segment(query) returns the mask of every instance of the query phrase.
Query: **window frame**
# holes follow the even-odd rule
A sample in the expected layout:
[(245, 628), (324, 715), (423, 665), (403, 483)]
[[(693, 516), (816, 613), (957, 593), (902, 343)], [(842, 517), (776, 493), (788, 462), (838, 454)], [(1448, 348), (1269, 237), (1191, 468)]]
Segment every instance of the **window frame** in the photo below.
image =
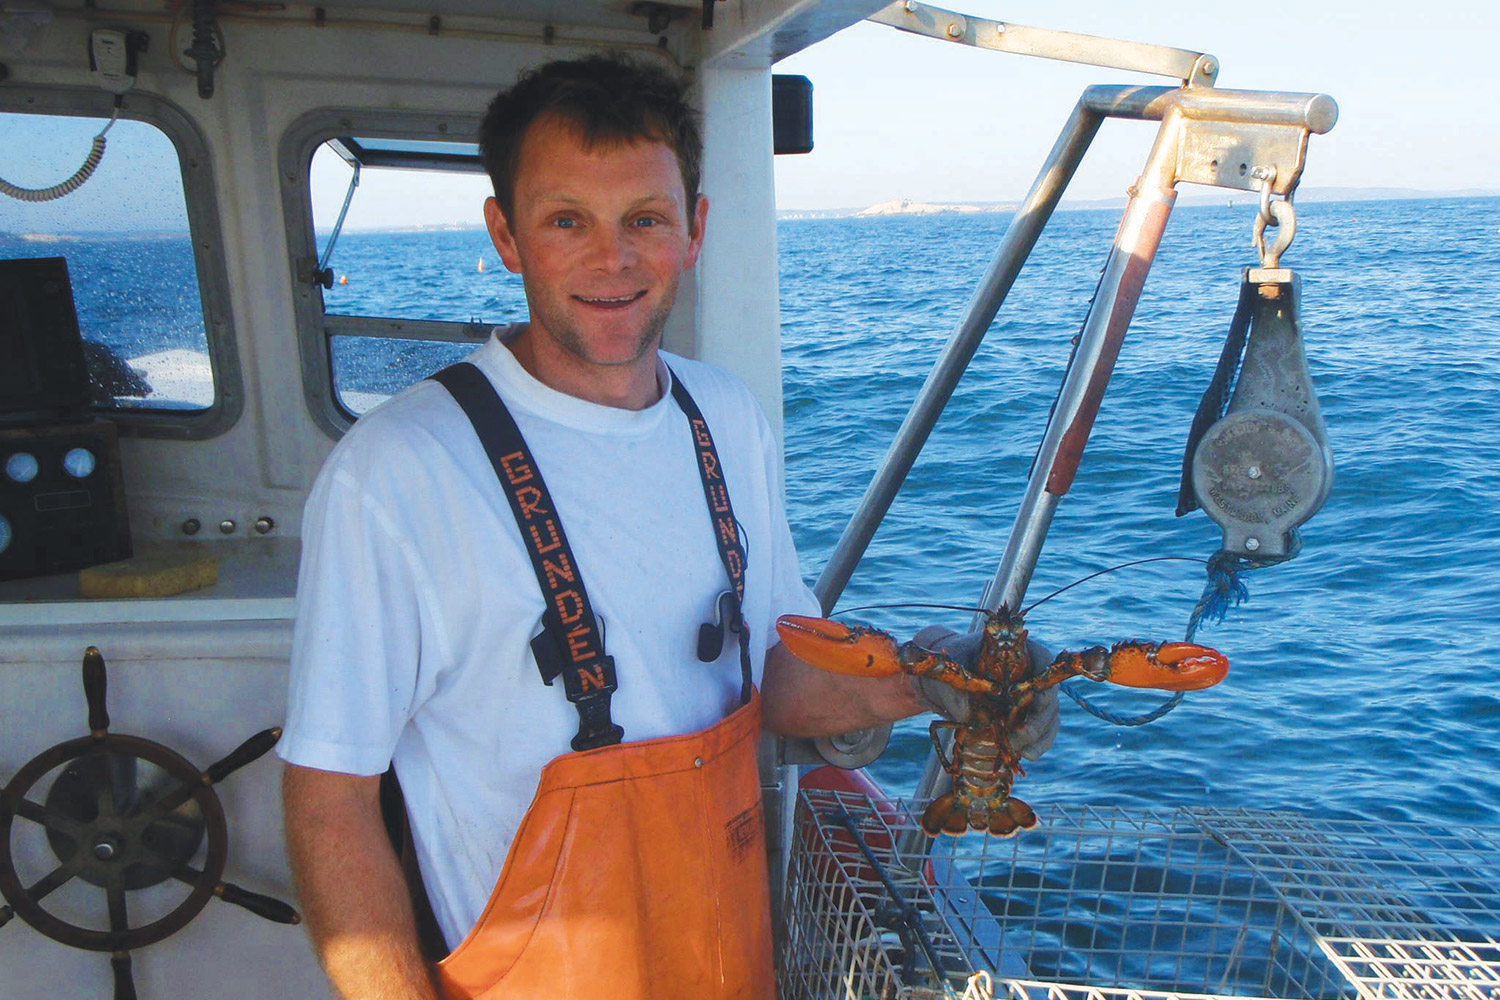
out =
[(317, 238), (314, 230), (310, 178), (312, 158), (323, 142), (348, 136), (439, 142), (475, 143), (482, 117), (475, 114), (324, 108), (305, 113), (288, 126), (278, 147), (278, 163), (297, 333), (305, 396), (310, 414), (321, 429), (337, 440), (358, 418), (339, 403), (334, 387), (330, 343), (333, 336), (355, 336), (460, 343), (478, 346), (487, 339), (494, 324), (326, 314), (322, 287), (314, 278), (318, 256)]
[[(204, 410), (165, 410), (142, 407), (91, 407), (89, 412), (114, 422), (123, 436), (201, 441), (227, 433), (241, 417), (244, 405), (243, 378), (239, 361), (215, 179), (208, 143), (192, 119), (178, 105), (150, 93), (131, 91), (122, 96), (119, 117), (152, 125), (167, 137), (177, 153), (214, 390), (213, 402)], [(109, 118), (114, 111), (114, 95), (97, 88), (9, 86), (0, 89), (0, 112), (71, 117)]]

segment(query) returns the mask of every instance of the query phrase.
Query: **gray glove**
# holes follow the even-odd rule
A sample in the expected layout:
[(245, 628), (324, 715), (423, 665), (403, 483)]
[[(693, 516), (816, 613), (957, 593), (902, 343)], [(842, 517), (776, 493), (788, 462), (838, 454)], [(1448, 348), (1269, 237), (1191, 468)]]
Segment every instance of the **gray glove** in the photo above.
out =
[[(1037, 761), (1054, 743), (1060, 724), (1059, 702), (1056, 687), (1038, 693), (1010, 736), (1012, 745), (1026, 760)], [(978, 631), (960, 635), (950, 629), (934, 625), (922, 629), (913, 638), (913, 642), (931, 651), (945, 653), (951, 660), (971, 670), (977, 661), (983, 635)], [(963, 724), (968, 721), (973, 696), (932, 678), (913, 675), (914, 688), (919, 700), (930, 710), (955, 723)], [(1026, 643), (1033, 675), (1044, 669), (1053, 662), (1053, 654), (1038, 641), (1028, 638)]]

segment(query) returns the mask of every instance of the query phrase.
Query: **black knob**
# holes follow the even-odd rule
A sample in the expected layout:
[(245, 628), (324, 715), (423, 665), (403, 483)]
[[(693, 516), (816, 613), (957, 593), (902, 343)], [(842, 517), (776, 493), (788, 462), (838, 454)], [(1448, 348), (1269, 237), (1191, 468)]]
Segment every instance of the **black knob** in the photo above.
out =
[(300, 914), (289, 904), (271, 897), (249, 891), (225, 881), (215, 888), (215, 893), (225, 901), (242, 907), (257, 915), (269, 920), (285, 924), (298, 924), (301, 920)]
[(211, 784), (217, 784), (236, 770), (254, 761), (271, 749), (279, 739), (282, 731), (280, 727), (273, 727), (255, 734), (222, 759), (209, 767), (204, 773)]
[(105, 662), (97, 647), (90, 646), (86, 649), (82, 663), (83, 682), (88, 708), (88, 725), (91, 735), (99, 740), (106, 735), (110, 722), (106, 707), (107, 679)]
[(116, 1000), (138, 1000), (131, 970), (131, 959), (127, 950), (113, 953), (110, 961), (114, 972), (115, 988), (114, 996)]

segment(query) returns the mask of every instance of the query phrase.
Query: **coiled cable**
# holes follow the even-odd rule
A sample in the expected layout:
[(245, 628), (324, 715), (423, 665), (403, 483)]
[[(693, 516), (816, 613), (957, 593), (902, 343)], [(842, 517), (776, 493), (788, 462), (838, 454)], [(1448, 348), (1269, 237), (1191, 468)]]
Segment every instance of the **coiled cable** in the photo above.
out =
[(61, 198), (80, 188), (92, 175), (102, 158), (106, 147), (106, 135), (118, 119), (119, 105), (117, 101), (109, 121), (97, 136), (93, 138), (90, 151), (80, 168), (70, 177), (58, 184), (42, 189), (25, 188), (9, 183), (0, 177), (0, 193), (18, 200), (31, 203), (43, 203)]

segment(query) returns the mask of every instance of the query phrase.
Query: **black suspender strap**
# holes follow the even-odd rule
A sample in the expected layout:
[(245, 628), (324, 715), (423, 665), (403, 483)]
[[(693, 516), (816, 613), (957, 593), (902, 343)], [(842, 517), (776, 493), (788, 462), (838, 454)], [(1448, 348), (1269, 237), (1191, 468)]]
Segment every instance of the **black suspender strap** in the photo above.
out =
[(749, 704), (753, 689), (752, 672), (749, 648), (749, 633), (743, 619), (744, 579), (746, 556), (732, 508), (719, 457), (706, 421), (681, 379), (672, 371), (672, 395), (687, 417), (690, 425), (702, 485), (710, 516), (721, 561), (734, 592), (734, 606), (726, 621), (727, 627), (738, 635), (742, 677), (741, 703)]
[(531, 644), (544, 682), (550, 686), (560, 673), (568, 699), (579, 713), (579, 732), (570, 743), (575, 752), (616, 744), (623, 740), (623, 729), (610, 718), (610, 697), (618, 686), (612, 657), (605, 655), (602, 637), (575, 560), (550, 495), (515, 420), (484, 374), (471, 363), (461, 362), (437, 372), (432, 378), (444, 386), (466, 413), (483, 446), (512, 509), (545, 601), (542, 632)]

